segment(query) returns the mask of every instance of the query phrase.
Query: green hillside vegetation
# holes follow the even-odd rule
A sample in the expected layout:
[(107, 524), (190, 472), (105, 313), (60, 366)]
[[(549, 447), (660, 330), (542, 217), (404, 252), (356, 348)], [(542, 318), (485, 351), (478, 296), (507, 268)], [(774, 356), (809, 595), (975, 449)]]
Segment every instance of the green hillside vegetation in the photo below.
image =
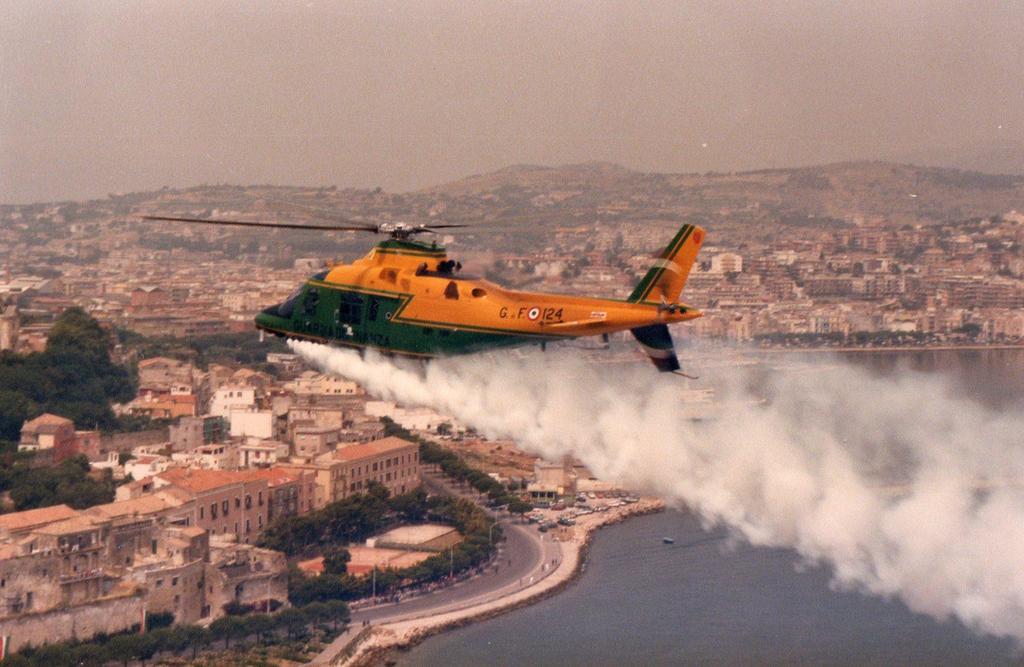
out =
[(110, 338), (97, 321), (80, 309), (74, 308), (66, 311), (58, 318), (51, 332), (44, 352), (20, 355), (7, 352), (0, 355), (0, 441), (14, 442), (18, 439), (23, 422), (47, 411), (73, 420), (78, 429), (112, 429), (119, 423), (111, 408), (111, 403), (132, 400), (137, 387), (134, 374), (127, 368), (114, 364), (109, 357)]
[(98, 475), (90, 475), (90, 465), (85, 456), (77, 456), (50, 467), (34, 467), (16, 457), (8, 457), (0, 463), (0, 490), (8, 493), (15, 512), (62, 504), (66, 504), (76, 509), (82, 509), (96, 505), (113, 502), (116, 485), (109, 469)]

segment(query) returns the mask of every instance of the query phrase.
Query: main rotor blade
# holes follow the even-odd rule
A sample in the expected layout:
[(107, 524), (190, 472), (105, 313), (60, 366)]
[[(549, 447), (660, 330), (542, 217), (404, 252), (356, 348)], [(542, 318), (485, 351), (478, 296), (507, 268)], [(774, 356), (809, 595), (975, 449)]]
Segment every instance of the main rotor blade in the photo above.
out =
[(422, 225), (414, 227), (408, 230), (408, 234), (431, 233), (438, 234), (437, 229), (459, 227), (467, 227), (470, 225), (454, 224), (448, 225)]
[(249, 221), (202, 219), (192, 218), (160, 216), (141, 216), (143, 220), (159, 221), (182, 222), (213, 225), (293, 229), (317, 231), (362, 231), (378, 233), (378, 226), (368, 225), (308, 225), (293, 223), (277, 223)]

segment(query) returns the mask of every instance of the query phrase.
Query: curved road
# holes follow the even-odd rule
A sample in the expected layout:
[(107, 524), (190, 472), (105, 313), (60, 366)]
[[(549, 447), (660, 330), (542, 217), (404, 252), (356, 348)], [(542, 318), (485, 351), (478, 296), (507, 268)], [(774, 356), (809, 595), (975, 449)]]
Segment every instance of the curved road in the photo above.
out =
[[(404, 600), (399, 603), (360, 608), (352, 611), (352, 621), (348, 629), (323, 650), (310, 664), (319, 665), (329, 664), (363, 627), (363, 622), (368, 621), (374, 625), (410, 620), (458, 610), (498, 599), (536, 583), (554, 569), (552, 565), (561, 560), (561, 549), (558, 543), (528, 524), (502, 523), (505, 539), (493, 564), (483, 574), (435, 592)], [(435, 478), (429, 481), (424, 475), (425, 487), (443, 484)], [(444, 484), (445, 492), (461, 495), (455, 490)]]

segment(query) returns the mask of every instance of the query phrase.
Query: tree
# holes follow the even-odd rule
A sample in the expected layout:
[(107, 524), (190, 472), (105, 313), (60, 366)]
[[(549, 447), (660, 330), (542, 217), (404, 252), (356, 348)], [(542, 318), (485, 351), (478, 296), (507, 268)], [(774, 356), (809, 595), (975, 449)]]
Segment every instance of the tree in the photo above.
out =
[(371, 479), (368, 483), (366, 491), (364, 495), (380, 501), (386, 501), (390, 496), (390, 491), (381, 483)]
[(19, 464), (14, 466), (7, 481), (11, 499), (19, 511), (63, 503), (79, 509), (113, 501), (114, 495), (114, 482), (109, 470), (98, 479), (91, 477), (88, 459), (82, 455), (67, 459), (55, 467), (34, 467)]
[(347, 565), (351, 559), (351, 554), (345, 547), (331, 547), (324, 551), (323, 556), (324, 572), (331, 574), (340, 575), (347, 573)]
[(21, 393), (0, 388), (0, 440), (18, 441), (23, 424), (36, 410), (34, 403)]
[(196, 626), (178, 625), (160, 629), (158, 632), (162, 634), (161, 651), (169, 651), (177, 654), (182, 652), (190, 647), (190, 637), (187, 632), (188, 628)]
[(229, 648), (231, 640), (239, 637), (240, 633), (244, 628), (244, 624), (238, 617), (232, 616), (224, 616), (213, 621), (209, 627), (211, 635), (214, 641), (223, 639), (225, 649)]
[(117, 422), (110, 406), (111, 401), (128, 401), (135, 395), (135, 382), (128, 369), (113, 364), (109, 357), (109, 338), (97, 322), (82, 310), (74, 308), (66, 311), (57, 319), (52, 329), (44, 352), (26, 355), (4, 354), (0, 357), (0, 385), (4, 392), (20, 395), (20, 401), (7, 395), (0, 403), (0, 439), (11, 439), (16, 423), (45, 411), (69, 417), (81, 428), (109, 428)]
[(276, 627), (283, 628), (286, 632), (289, 639), (293, 638), (294, 635), (303, 631), (310, 620), (301, 608), (293, 607), (280, 611), (275, 615)]
[(33, 662), (40, 665), (46, 665), (56, 667), (71, 667), (74, 665), (72, 653), (67, 651), (65, 646), (58, 644), (44, 644), (38, 648), (32, 656)]
[(154, 656), (161, 650), (167, 631), (162, 629), (154, 632), (137, 635), (137, 657), (143, 664)]
[(212, 641), (212, 637), (210, 631), (199, 626), (191, 625), (183, 627), (181, 631), (183, 643), (192, 649), (192, 659), (195, 660), (199, 650), (200, 649), (209, 645)]
[(312, 623), (322, 623), (331, 619), (331, 611), (327, 602), (314, 602), (301, 608)]
[(267, 614), (254, 614), (244, 619), (248, 634), (255, 635), (258, 643), (262, 642), (266, 636), (274, 632), (276, 624), (273, 617)]
[(294, 590), (289, 592), (289, 598), (293, 605), (302, 606), (315, 602), (347, 598), (351, 590), (346, 577), (325, 573), (319, 576), (307, 579), (301, 582)]
[(346, 625), (349, 623), (351, 616), (348, 605), (341, 599), (326, 601), (325, 605), (328, 616), (332, 622), (333, 629), (337, 632), (339, 624)]
[(531, 511), (533, 508), (531, 504), (516, 498), (508, 502), (508, 512), (521, 516)]
[[(72, 664), (84, 667), (101, 667), (109, 661), (108, 657), (106, 647), (93, 643), (86, 643), (75, 647), (71, 653)], [(5, 657), (4, 663), (8, 662)]]
[(122, 662), (125, 667), (128, 667), (129, 662), (137, 657), (141, 648), (139, 639), (140, 635), (132, 633), (112, 637), (106, 644), (107, 653), (111, 660), (117, 660)]

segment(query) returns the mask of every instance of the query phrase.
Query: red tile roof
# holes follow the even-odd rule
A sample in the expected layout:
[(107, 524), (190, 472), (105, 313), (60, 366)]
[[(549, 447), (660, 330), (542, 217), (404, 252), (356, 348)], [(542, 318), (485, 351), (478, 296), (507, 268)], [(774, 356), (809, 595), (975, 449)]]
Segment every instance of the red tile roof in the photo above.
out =
[(79, 512), (66, 505), (62, 504), (53, 506), (19, 512), (0, 515), (0, 529), (5, 529), (12, 532), (24, 531), (51, 523), (79, 516)]
[(195, 493), (200, 493), (227, 486), (255, 480), (246, 473), (249, 471), (218, 471), (214, 470), (177, 468), (166, 471), (154, 476), (168, 483)]
[(23, 424), (22, 431), (35, 432), (44, 427), (50, 427), (73, 426), (73, 421), (69, 419), (50, 413), (44, 413), (44, 414)]
[(265, 479), (271, 488), (284, 484), (296, 482), (300, 480), (300, 476), (298, 473), (278, 467), (273, 467), (262, 469), (251, 469), (238, 472), (243, 475), (248, 475), (250, 479)]
[(365, 443), (340, 447), (335, 452), (336, 459), (348, 462), (398, 451), (408, 447), (416, 448), (417, 444), (397, 437), (392, 436), (378, 440)]

